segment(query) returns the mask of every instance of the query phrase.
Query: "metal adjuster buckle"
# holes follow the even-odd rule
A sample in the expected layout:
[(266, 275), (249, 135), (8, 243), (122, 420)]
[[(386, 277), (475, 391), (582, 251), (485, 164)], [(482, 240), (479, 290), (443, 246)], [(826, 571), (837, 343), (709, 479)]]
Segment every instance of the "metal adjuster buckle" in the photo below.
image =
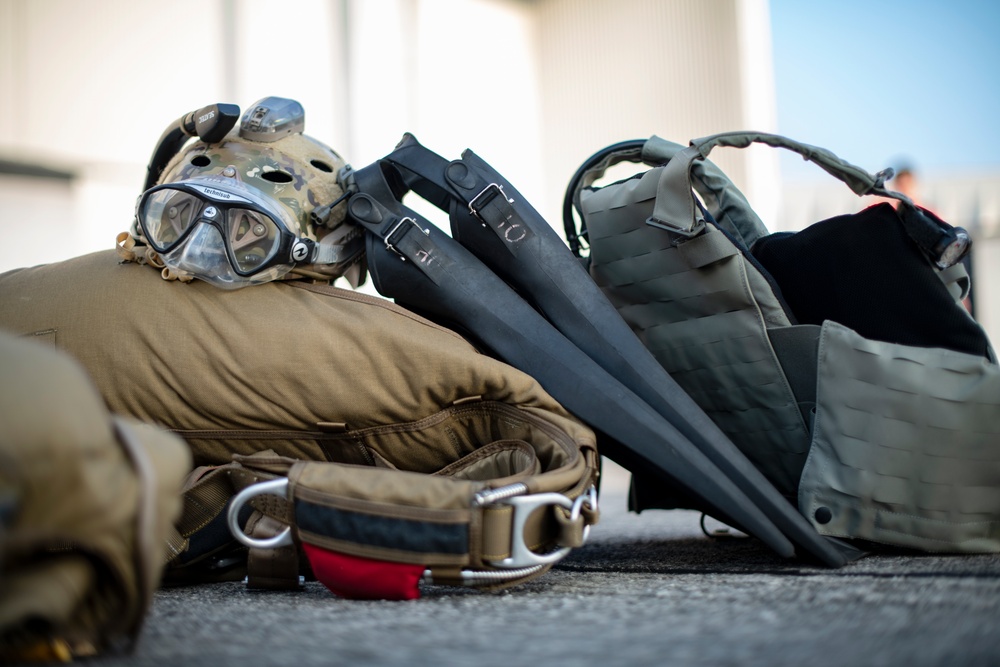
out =
[(497, 195), (502, 196), (508, 203), (513, 204), (515, 200), (508, 198), (502, 186), (495, 183), (490, 183), (478, 194), (469, 201), (469, 212), (475, 216), (481, 221), (483, 225), (487, 224), (486, 220), (480, 215), (479, 211)]
[[(559, 493), (544, 493), (529, 495), (513, 495), (509, 497), (496, 497), (506, 495), (503, 489), (496, 490), (496, 495), (483, 497), (478, 504), (509, 504), (513, 509), (511, 544), (511, 556), (497, 561), (487, 561), (491, 566), (504, 569), (522, 568), (554, 563), (562, 559), (571, 551), (572, 547), (560, 547), (553, 551), (545, 554), (536, 553), (525, 542), (524, 529), (530, 515), (536, 510), (545, 506), (559, 506), (569, 511), (571, 522), (580, 518), (583, 504), (587, 503), (592, 509), (597, 510), (597, 493), (595, 487), (591, 487), (588, 491), (573, 500)], [(590, 525), (583, 527), (583, 542), (589, 537)], [(524, 493), (528, 489), (519, 483), (520, 493)]]
[(233, 497), (227, 512), (227, 525), (233, 537), (246, 546), (251, 548), (266, 549), (275, 548), (292, 544), (291, 527), (286, 528), (276, 536), (264, 539), (253, 538), (245, 534), (239, 524), (239, 514), (244, 504), (255, 496), (268, 494), (288, 498), (289, 480), (286, 478), (278, 478), (273, 480), (257, 483), (247, 487)]
[(681, 236), (685, 238), (692, 238), (702, 232), (705, 227), (705, 220), (703, 216), (699, 216), (696, 222), (689, 228), (678, 225), (670, 221), (663, 220), (650, 216), (645, 222), (646, 225), (664, 230)]
[(941, 270), (946, 270), (962, 260), (967, 253), (971, 244), (970, 238), (967, 231), (961, 227), (954, 227), (950, 233), (943, 234), (941, 240), (933, 250), (933, 259), (935, 266)]
[(414, 218), (408, 216), (400, 218), (384, 237), (385, 248), (398, 255), (403, 261), (407, 257), (397, 250), (395, 245), (392, 241), (392, 237), (402, 228), (405, 223), (410, 223), (426, 236), (430, 235), (429, 229), (421, 228)]

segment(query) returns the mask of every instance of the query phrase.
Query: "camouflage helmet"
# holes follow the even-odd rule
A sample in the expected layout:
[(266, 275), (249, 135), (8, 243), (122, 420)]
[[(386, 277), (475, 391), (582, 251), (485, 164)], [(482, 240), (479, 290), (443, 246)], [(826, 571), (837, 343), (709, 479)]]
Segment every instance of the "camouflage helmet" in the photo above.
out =
[[(214, 144), (199, 140), (187, 142), (164, 167), (156, 185), (186, 182), (229, 183), (279, 207), (287, 214), (282, 216), (284, 224), (293, 235), (315, 242), (318, 249), (310, 263), (298, 263), (288, 271), (288, 276), (304, 276), (331, 281), (353, 269), (353, 275), (348, 277), (355, 285), (362, 280), (363, 231), (345, 220), (344, 191), (337, 177), (347, 166), (342, 157), (328, 146), (304, 134), (304, 112), (297, 101), (269, 96), (257, 102), (245, 112), (239, 125)], [(131, 233), (140, 241), (145, 241), (142, 229), (137, 221)], [(268, 273), (268, 279), (281, 276)]]

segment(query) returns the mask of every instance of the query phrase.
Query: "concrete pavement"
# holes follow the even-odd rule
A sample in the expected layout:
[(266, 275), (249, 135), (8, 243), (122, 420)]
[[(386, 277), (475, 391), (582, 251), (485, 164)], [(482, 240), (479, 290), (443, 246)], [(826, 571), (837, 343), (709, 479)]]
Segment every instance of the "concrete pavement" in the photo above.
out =
[(836, 571), (778, 559), (755, 539), (708, 539), (701, 531), (697, 512), (657, 511), (637, 515), (626, 512), (627, 473), (611, 463), (604, 470), (601, 523), (593, 529), (589, 542), (540, 579), (498, 594), (446, 587), (426, 587), (420, 600), (404, 602), (363, 602), (338, 599), (314, 582), (299, 593), (248, 591), (239, 583), (160, 590), (135, 655), (101, 658), (90, 665), (457, 665), (509, 667), (520, 665), (676, 665), (821, 667), (827, 665), (1000, 666), (1000, 556), (870, 556)]

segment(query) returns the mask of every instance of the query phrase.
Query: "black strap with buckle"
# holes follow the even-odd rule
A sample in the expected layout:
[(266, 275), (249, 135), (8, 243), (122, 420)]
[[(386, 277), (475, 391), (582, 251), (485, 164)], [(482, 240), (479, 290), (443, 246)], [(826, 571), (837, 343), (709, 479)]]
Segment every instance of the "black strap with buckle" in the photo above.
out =
[(956, 264), (964, 258), (971, 248), (971, 237), (964, 228), (948, 224), (926, 209), (901, 200), (897, 210), (898, 215), (907, 234), (938, 269), (944, 270)]

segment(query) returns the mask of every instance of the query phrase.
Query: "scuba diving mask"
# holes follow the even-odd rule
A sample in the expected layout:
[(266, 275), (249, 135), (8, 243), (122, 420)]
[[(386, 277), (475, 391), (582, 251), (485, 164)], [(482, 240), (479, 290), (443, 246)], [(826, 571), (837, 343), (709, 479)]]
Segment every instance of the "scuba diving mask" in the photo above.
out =
[(155, 186), (140, 196), (136, 211), (137, 220), (149, 245), (160, 254), (166, 265), (224, 287), (237, 287), (281, 278), (298, 263), (312, 258), (316, 244), (308, 238), (297, 238), (289, 229), (293, 224), (280, 208), (238, 183), (224, 183), (226, 179), (197, 178), (192, 180)]
[[(137, 202), (132, 235), (150, 247), (171, 276), (201, 279), (228, 290), (289, 277), (303, 276), (330, 281), (344, 274), (355, 285), (363, 279), (363, 233), (344, 220), (343, 193), (337, 174), (347, 165), (334, 150), (303, 134), (305, 112), (294, 100), (271, 97), (260, 100), (243, 115), (238, 130), (232, 131), (240, 112), (234, 105), (212, 105), (183, 116), (163, 134), (150, 162), (145, 190)], [(185, 144), (194, 135), (199, 140)]]

